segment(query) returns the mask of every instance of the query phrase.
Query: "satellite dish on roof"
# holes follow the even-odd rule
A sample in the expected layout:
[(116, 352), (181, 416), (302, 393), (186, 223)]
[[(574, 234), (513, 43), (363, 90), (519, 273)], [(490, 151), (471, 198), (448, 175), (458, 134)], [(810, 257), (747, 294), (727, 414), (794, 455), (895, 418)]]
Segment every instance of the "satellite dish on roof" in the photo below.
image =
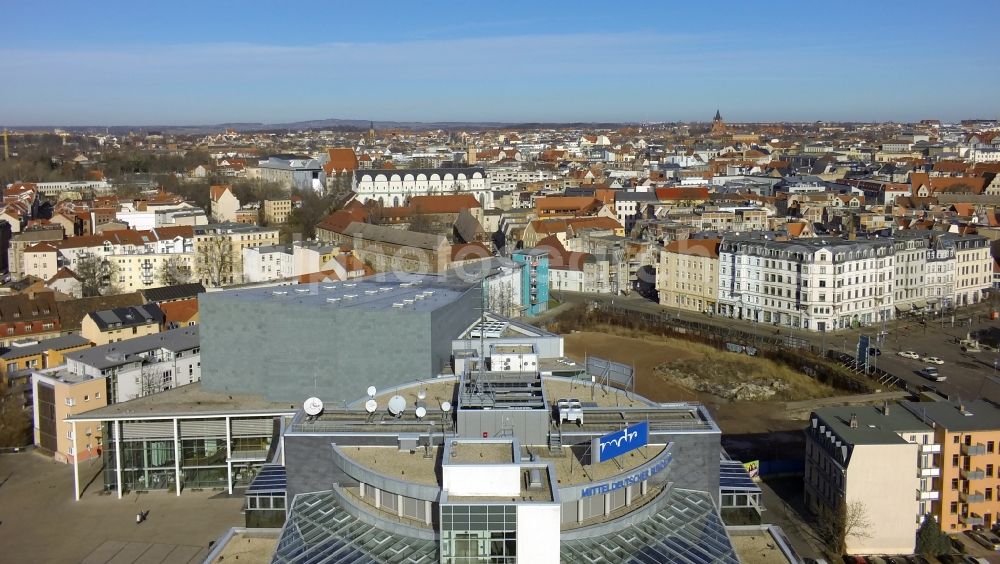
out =
[(308, 416), (316, 416), (323, 412), (323, 401), (316, 397), (309, 397), (303, 404), (303, 409)]
[(450, 402), (446, 400), (441, 403), (441, 410), (444, 412), (448, 412), (450, 411), (452, 406)]
[(369, 397), (374, 398), (377, 393), (377, 390), (375, 386), (368, 386), (367, 391), (367, 393)]
[(417, 395), (418, 399), (422, 400), (426, 398), (426, 390), (422, 389), (420, 389)]
[(365, 410), (369, 413), (374, 413), (377, 409), (378, 405), (375, 399), (368, 399), (365, 404)]
[(426, 414), (426, 408), (422, 406), (418, 406), (415, 411), (415, 414), (418, 419), (422, 419)]
[(395, 395), (390, 398), (388, 405), (388, 411), (394, 416), (399, 417), (404, 411), (406, 407), (406, 399), (399, 395)]

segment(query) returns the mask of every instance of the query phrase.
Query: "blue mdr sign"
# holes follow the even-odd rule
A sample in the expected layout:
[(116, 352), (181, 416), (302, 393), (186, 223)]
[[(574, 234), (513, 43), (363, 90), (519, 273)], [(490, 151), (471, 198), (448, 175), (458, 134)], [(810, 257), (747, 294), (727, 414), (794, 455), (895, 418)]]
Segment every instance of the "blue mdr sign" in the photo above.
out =
[(606, 461), (648, 444), (649, 436), (649, 424), (647, 420), (629, 426), (619, 431), (594, 439), (591, 448), (591, 463), (597, 463)]

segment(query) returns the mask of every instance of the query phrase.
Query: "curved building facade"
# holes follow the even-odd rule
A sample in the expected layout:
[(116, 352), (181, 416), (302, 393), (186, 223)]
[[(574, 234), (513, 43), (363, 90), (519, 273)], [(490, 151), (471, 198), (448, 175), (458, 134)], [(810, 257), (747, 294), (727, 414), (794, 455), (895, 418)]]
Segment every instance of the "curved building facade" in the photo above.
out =
[(738, 562), (718, 512), (720, 432), (702, 405), (655, 403), (631, 393), (574, 379), (541, 376), (533, 369), (531, 346), (495, 345), (488, 351), (455, 351), (462, 359), (457, 376), (418, 382), (383, 391), (313, 417), (300, 413), (283, 435), (289, 512), (273, 562), (397, 561), (404, 553), (408, 562)]

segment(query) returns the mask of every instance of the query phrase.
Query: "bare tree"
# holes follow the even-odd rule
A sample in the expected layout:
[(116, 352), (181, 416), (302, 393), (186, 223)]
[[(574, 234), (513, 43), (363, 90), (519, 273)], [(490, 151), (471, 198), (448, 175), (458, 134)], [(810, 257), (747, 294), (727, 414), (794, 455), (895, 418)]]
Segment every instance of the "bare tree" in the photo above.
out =
[(827, 518), (821, 520), (820, 532), (831, 550), (839, 554), (847, 552), (847, 543), (849, 539), (865, 539), (871, 536), (872, 522), (866, 504), (860, 500), (848, 501), (841, 499), (836, 508), (831, 511)]
[(158, 281), (164, 286), (170, 286), (188, 283), (191, 280), (193, 273), (190, 265), (185, 263), (180, 257), (171, 257), (161, 263), (157, 273)]
[(102, 295), (110, 295), (118, 293), (116, 281), (119, 270), (117, 264), (89, 253), (78, 258), (75, 272), (81, 283), (81, 289), (83, 297), (92, 297)]
[(170, 387), (169, 380), (165, 379), (162, 374), (155, 370), (151, 364), (144, 364), (141, 369), (140, 376), (140, 393), (139, 397), (143, 397), (163, 391)]
[(27, 411), (23, 408), (23, 399), (19, 391), (8, 386), (4, 379), (0, 377), (0, 447), (16, 447), (23, 446), (28, 443), (30, 424)]
[(224, 235), (219, 234), (207, 237), (196, 244), (196, 267), (199, 278), (208, 285), (217, 287), (233, 283), (233, 270), (236, 263), (234, 254), (233, 245), (230, 239)]

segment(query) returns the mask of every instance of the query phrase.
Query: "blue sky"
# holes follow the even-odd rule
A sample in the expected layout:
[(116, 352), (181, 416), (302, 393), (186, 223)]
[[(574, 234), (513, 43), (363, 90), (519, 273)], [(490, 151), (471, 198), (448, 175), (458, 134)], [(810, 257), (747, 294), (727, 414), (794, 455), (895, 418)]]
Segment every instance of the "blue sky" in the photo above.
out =
[(329, 118), (424, 121), (647, 121), (708, 120), (718, 107), (729, 121), (899, 120), (995, 117), (1000, 113), (1000, 50), (995, 29), (1000, 13), (1000, 1), (948, 2), (877, 0), (839, 3), (777, 0), (770, 2), (519, 2), (298, 2), (289, 7), (246, 1), (78, 2), (4, 0), (0, 15), (6, 38), (0, 48), (0, 125), (177, 125), (244, 121), (272, 123)]

